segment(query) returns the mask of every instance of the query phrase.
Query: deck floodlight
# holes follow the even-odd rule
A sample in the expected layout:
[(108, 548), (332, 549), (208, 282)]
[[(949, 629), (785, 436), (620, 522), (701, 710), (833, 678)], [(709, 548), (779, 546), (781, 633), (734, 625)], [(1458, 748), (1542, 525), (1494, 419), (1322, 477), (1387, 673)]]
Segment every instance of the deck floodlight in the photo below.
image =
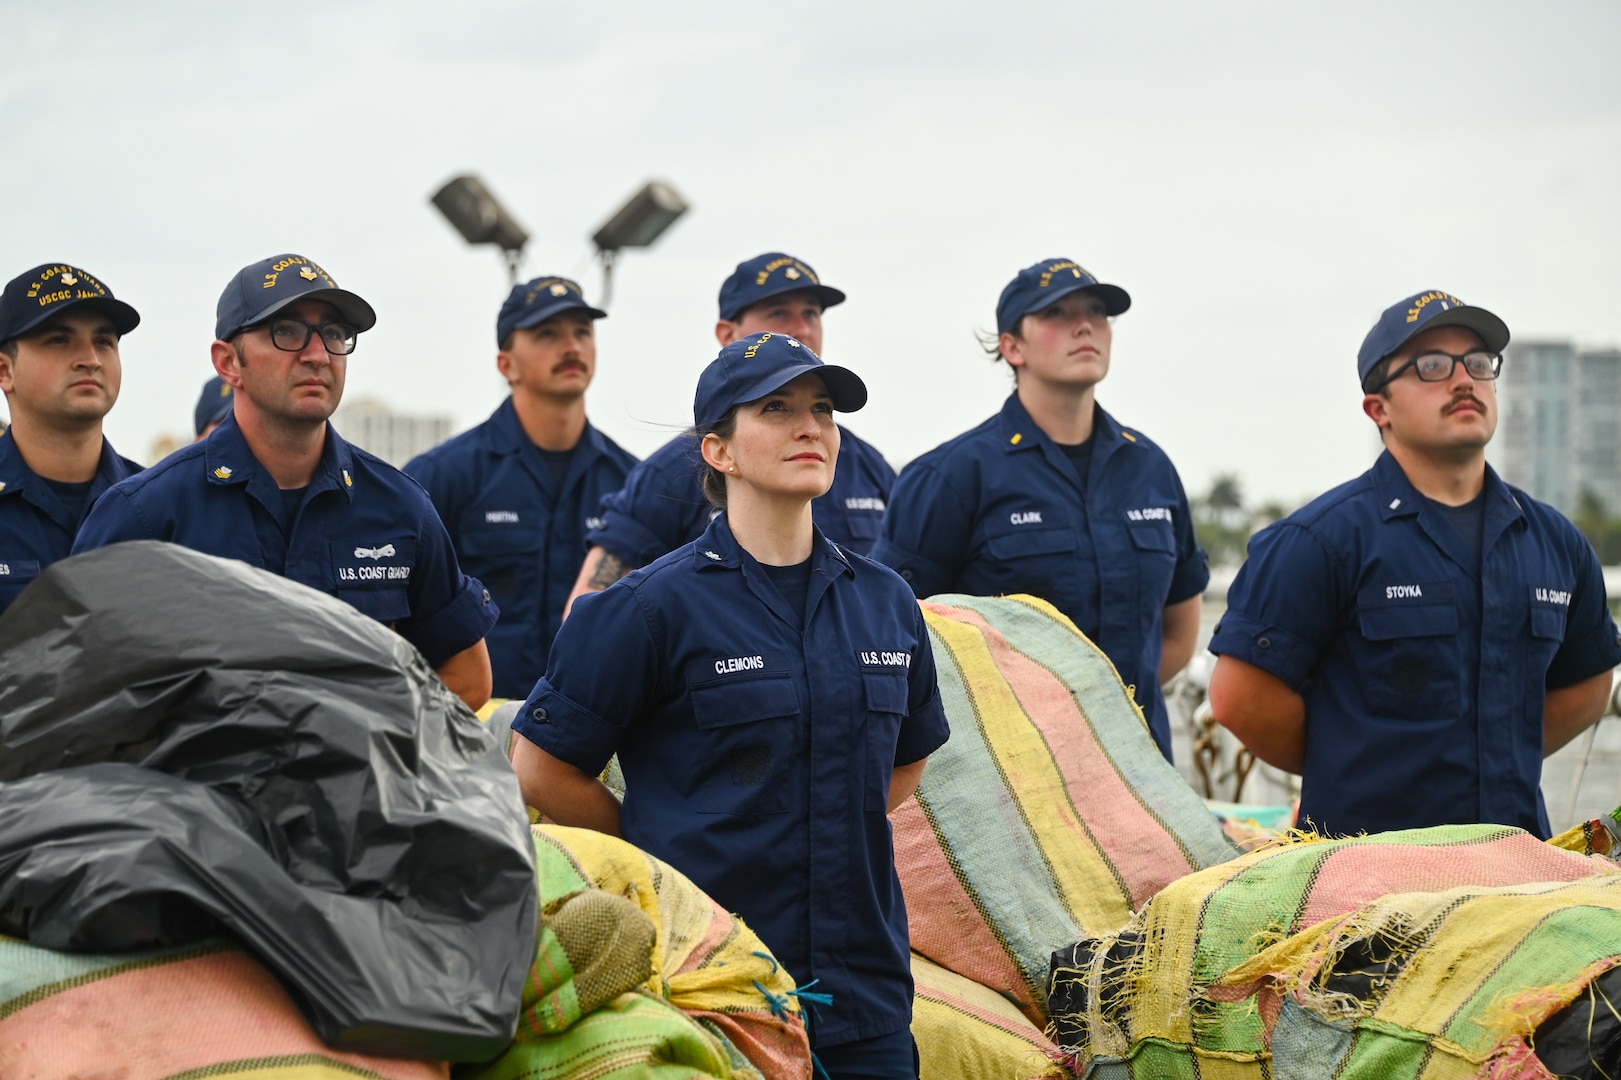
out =
[(592, 237), (603, 266), (603, 288), (599, 304), (605, 308), (611, 296), (612, 270), (618, 252), (624, 248), (649, 247), (689, 208), (687, 202), (670, 184), (655, 180), (648, 182), (602, 225)]
[(453, 178), (430, 198), (432, 203), (470, 245), (494, 244), (506, 255), (510, 274), (515, 282), (519, 257), (528, 239), (528, 233), (506, 210), (478, 177), (470, 174)]
[(678, 218), (687, 210), (688, 204), (670, 184), (655, 180), (647, 183), (604, 224), (597, 230), (592, 239), (599, 251), (616, 251), (624, 248), (649, 246)]

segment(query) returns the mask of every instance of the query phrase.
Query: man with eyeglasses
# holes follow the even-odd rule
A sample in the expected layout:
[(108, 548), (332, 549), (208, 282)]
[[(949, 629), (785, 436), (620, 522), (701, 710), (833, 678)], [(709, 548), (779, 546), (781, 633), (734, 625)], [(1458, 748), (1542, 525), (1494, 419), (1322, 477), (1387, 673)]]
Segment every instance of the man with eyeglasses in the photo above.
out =
[(115, 483), (140, 471), (140, 466), (117, 455), (103, 435), (103, 419), (117, 400), (121, 384), (120, 338), (139, 324), (139, 314), (87, 271), (61, 263), (40, 265), (11, 280), (0, 294), (0, 391), (5, 394), (11, 419), (9, 430), (0, 427), (0, 613), (50, 564), (66, 557), (88, 508)]
[(1594, 550), (1566, 518), (1502, 481), (1484, 458), (1498, 415), (1495, 382), (1510, 333), (1502, 320), (1447, 293), (1429, 290), (1392, 305), (1367, 335), (1357, 359), (1365, 414), (1378, 426), (1385, 450), (1371, 469), (1255, 536), (1209, 648), (1220, 656), (1208, 692), (1214, 716), (1262, 760), (1303, 776), (1300, 822), (1328, 835), (1460, 823), (1508, 823), (1547, 838), (1550, 826), (1540, 792), (1541, 760), (1596, 721), (1604, 709), (1621, 649)]
[(348, 357), (377, 317), (364, 298), (339, 288), (322, 266), (292, 253), (249, 265), (235, 276), (219, 300), (212, 357), (217, 374), (231, 387), (232, 411), (207, 438), (175, 452), (158, 465), (108, 490), (85, 521), (74, 547), (75, 553), (126, 540), (155, 539), (250, 563), (339, 598), (390, 627), (415, 646), (451, 690), (476, 709), (491, 696), (491, 667), (484, 638), (499, 611), (480, 582), (463, 574), (443, 524), (422, 488), (388, 463), (344, 442), (328, 421), (342, 396)]

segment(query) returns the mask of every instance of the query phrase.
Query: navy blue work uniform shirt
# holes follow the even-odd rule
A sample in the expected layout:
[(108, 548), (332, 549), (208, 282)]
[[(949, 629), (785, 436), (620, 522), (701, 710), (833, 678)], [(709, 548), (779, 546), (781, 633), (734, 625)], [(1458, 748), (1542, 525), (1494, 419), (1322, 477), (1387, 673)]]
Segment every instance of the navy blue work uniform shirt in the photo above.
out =
[(1253, 538), (1210, 647), (1266, 671), (1304, 696), (1306, 723), (1301, 817), (1328, 834), (1372, 832), (1456, 823), (1506, 823), (1548, 837), (1549, 825), (1540, 794), (1545, 692), (1588, 679), (1621, 663), (1621, 645), (1608, 611), (1601, 570), (1590, 545), (1568, 520), (1486, 470), (1481, 558), (1452, 528), (1441, 509), (1418, 493), (1388, 451), (1368, 473), (1327, 493)]
[[(587, 543), (600, 546), (631, 566), (644, 566), (668, 552), (699, 537), (715, 512), (700, 489), (703, 463), (699, 440), (686, 434), (665, 444), (632, 470), (622, 489), (604, 498), (599, 513), (602, 522), (588, 533)], [(831, 490), (812, 502), (813, 519), (829, 540), (847, 550), (866, 556), (877, 540), (895, 473), (877, 450), (840, 425), (841, 443)]]
[(1051, 602), (1110, 658), (1143, 710), (1155, 742), (1168, 760), (1171, 756), (1169, 719), (1158, 676), (1163, 644), (1163, 609), (1203, 594), (1209, 578), (1206, 553), (1198, 546), (1186, 493), (1167, 455), (1141, 434), (1121, 427), (1102, 407), (1096, 409), (1089, 476), (1080, 478), (1067, 455), (1036, 425), (1015, 392), (997, 416), (920, 457), (905, 468), (895, 486), (874, 558), (897, 569), (920, 598), (947, 592), (986, 596), (1027, 593)]
[[(0, 434), (0, 612), (4, 611), (45, 567), (68, 556), (81, 521), (45, 482), (27, 466), (9, 430)], [(103, 438), (100, 460), (85, 503), (87, 509), (115, 483), (141, 471), (140, 465), (120, 457)]]
[(524, 698), (545, 670), (547, 657), (586, 550), (585, 536), (602, 496), (618, 490), (637, 459), (588, 424), (572, 454), (560, 489), (538, 447), (525, 433), (510, 397), (485, 422), (410, 461), (404, 470), (425, 487), (448, 531), (464, 571), (482, 581), (500, 608), (500, 618), (487, 637), (495, 697)]
[(231, 415), (207, 439), (176, 451), (157, 465), (108, 489), (87, 517), (72, 550), (76, 553), (127, 540), (156, 539), (257, 566), (338, 598), (397, 630), (435, 668), (482, 640), (499, 612), (480, 582), (463, 574), (444, 528), (424, 489), (393, 466), (345, 442), (328, 424), (322, 459), (289, 528), (284, 530), (282, 492), (254, 457)]
[(554, 756), (594, 776), (617, 751), (627, 786), (621, 821), (624, 838), (682, 871), (755, 930), (795, 979), (835, 996), (832, 1007), (818, 1006), (817, 1042), (832, 1045), (907, 1030), (912, 1003), (908, 929), (886, 808), (892, 769), (925, 758), (949, 737), (929, 639), (918, 603), (894, 572), (815, 536), (805, 619), (801, 622), (756, 561), (740, 548), (721, 514), (700, 537), (602, 591), (579, 599), (555, 642), (548, 670), (519, 714), (513, 729)]

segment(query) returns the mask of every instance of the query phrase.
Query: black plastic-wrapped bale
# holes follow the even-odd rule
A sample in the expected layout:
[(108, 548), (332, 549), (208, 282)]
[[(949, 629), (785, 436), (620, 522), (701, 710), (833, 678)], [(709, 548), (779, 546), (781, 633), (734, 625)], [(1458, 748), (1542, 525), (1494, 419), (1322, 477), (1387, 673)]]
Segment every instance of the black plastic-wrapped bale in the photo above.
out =
[(339, 600), (246, 565), (151, 541), (115, 545), (52, 565), (0, 618), (0, 929), (52, 949), (108, 951), (182, 942), (228, 931), (282, 978), (325, 1042), (341, 1049), (455, 1061), (485, 1060), (502, 1050), (514, 1032), (538, 931), (532, 845), (517, 781), (478, 721), (403, 638)]

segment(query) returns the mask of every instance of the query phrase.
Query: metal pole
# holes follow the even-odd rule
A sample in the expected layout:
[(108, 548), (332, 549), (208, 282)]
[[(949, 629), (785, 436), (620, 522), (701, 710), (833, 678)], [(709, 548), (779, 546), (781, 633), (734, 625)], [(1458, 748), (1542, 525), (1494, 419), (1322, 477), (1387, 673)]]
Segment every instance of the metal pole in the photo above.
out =
[(599, 254), (603, 268), (603, 283), (598, 305), (605, 310), (609, 307), (612, 293), (612, 270), (617, 252), (616, 249), (600, 249)]

